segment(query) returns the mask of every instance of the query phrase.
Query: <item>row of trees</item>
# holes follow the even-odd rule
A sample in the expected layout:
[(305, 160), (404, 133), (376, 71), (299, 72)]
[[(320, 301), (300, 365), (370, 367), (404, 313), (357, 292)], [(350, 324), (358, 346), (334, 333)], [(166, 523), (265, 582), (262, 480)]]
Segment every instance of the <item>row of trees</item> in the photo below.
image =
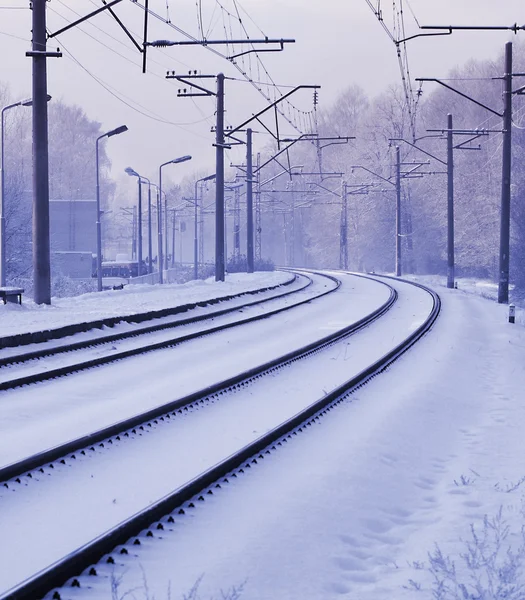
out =
[[(7, 279), (31, 277), (32, 263), (31, 253), (32, 223), (32, 141), (31, 110), (21, 107), (5, 112), (5, 198)], [(49, 171), (50, 199), (95, 199), (95, 140), (102, 133), (100, 123), (90, 120), (81, 108), (69, 105), (62, 101), (53, 99), (49, 106)], [(105, 151), (105, 146), (101, 144), (100, 160), (101, 172), (101, 196), (104, 209), (112, 203), (116, 187), (109, 177), (110, 162)], [(0, 106), (5, 106), (14, 101), (7, 85), (0, 85)]]
[[(403, 142), (391, 142), (393, 137), (413, 141), (414, 133), (403, 90), (394, 86), (372, 100), (358, 86), (349, 86), (329, 109), (317, 113), (320, 136), (355, 136), (356, 140), (322, 149), (322, 176), (284, 176), (263, 187), (260, 194), (262, 254), (276, 263), (323, 267), (339, 266), (339, 252), (342, 180), (348, 182), (350, 191), (360, 184), (374, 184), (348, 197), (348, 226), (349, 268), (357, 270), (393, 271), (395, 258), (395, 187), (384, 181), (394, 176), (395, 144), (400, 144), (403, 162), (423, 161), (429, 158)], [(497, 279), (501, 174), (501, 135), (494, 132), (475, 141), (476, 150), (455, 150), (455, 212), (457, 273), (461, 275)], [(402, 181), (403, 272), (446, 274), (446, 175), (442, 164), (434, 161), (420, 169), (434, 174)], [(88, 118), (82, 109), (54, 99), (49, 105), (50, 197), (60, 199), (93, 199), (95, 175), (94, 140), (102, 133), (100, 124)], [(31, 275), (31, 113), (21, 108), (7, 112), (5, 157), (8, 278)], [(428, 129), (446, 129), (447, 114), (452, 112), (455, 128), (501, 129), (501, 120), (480, 107), (440, 87), (419, 98), (415, 135), (421, 148), (446, 160), (446, 140), (442, 137), (429, 137)], [(511, 280), (520, 288), (525, 290), (525, 161), (525, 105), (519, 95), (514, 99)], [(496, 110), (502, 110), (501, 82), (503, 55), (492, 61), (473, 61), (449, 74), (457, 88)], [(111, 209), (105, 220), (105, 248), (120, 252), (131, 250), (132, 215), (118, 209), (123, 200), (109, 176), (110, 163), (102, 143), (100, 156), (103, 209)], [(191, 220), (195, 180), (206, 173), (184, 180), (181, 185), (166, 189), (171, 208), (184, 206), (187, 197), (189, 212), (179, 210), (182, 219)], [(319, 172), (319, 150), (313, 142), (294, 145), (291, 164), (303, 165), (303, 172)], [(514, 44), (515, 72), (525, 71), (525, 44)], [(264, 170), (261, 179), (269, 179), (281, 170), (275, 163)], [(7, 86), (0, 86), (0, 106), (11, 102)], [(201, 229), (207, 238), (214, 234), (212, 227)], [(263, 154), (270, 156), (276, 149), (268, 146)], [(378, 179), (360, 166), (365, 167), (384, 178)], [(342, 177), (328, 175), (341, 172)]]
[[(370, 100), (358, 86), (350, 86), (329, 109), (319, 114), (319, 135), (354, 135), (357, 139), (345, 145), (335, 145), (325, 148), (322, 155), (323, 172), (344, 172), (343, 179), (350, 185), (376, 182), (366, 193), (348, 197), (348, 235), (350, 268), (357, 270), (393, 271), (395, 258), (395, 188), (355, 165), (362, 165), (387, 179), (394, 176), (395, 145), (400, 144), (402, 162), (424, 161), (429, 158), (403, 142), (390, 142), (393, 137), (414, 142), (404, 95), (400, 88), (392, 87), (379, 97)], [(321, 182), (320, 177), (295, 177), (288, 184), (295, 194), (263, 193), (263, 245), (278, 264), (291, 257), (305, 265), (333, 267), (339, 265), (339, 227), (341, 211), (341, 178), (327, 176)], [(455, 150), (455, 197), (456, 261), (458, 275), (497, 279), (501, 181), (501, 134), (491, 133), (468, 145), (469, 150)], [(403, 180), (402, 192), (403, 272), (446, 274), (446, 167), (432, 160), (420, 170), (435, 174)], [(446, 129), (448, 112), (453, 115), (455, 128), (502, 129), (501, 119), (442, 87), (422, 96), (418, 105), (416, 136), (418, 146), (446, 161), (446, 138), (429, 136), (428, 129)], [(525, 162), (524, 103), (521, 96), (515, 96), (513, 137), (511, 271), (512, 282), (525, 289)], [(503, 54), (492, 61), (473, 61), (449, 74), (455, 87), (498, 111), (504, 109), (501, 97), (503, 68)], [(296, 144), (292, 163), (305, 165), (304, 172), (319, 171), (318, 153), (314, 144)], [(514, 44), (514, 72), (525, 72), (525, 44)], [(455, 136), (455, 145), (466, 139)]]

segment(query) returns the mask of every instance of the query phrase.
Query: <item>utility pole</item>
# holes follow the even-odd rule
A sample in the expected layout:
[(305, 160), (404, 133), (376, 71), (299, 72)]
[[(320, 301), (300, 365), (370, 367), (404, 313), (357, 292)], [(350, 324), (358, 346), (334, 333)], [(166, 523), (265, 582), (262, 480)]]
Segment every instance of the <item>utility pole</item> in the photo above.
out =
[(136, 260), (137, 254), (137, 234), (136, 236), (137, 228), (137, 217), (136, 206), (133, 206), (132, 211), (132, 260)]
[(510, 211), (511, 181), (512, 113), (512, 42), (507, 42), (505, 46), (505, 62), (504, 85), (503, 141), (502, 181), (501, 208), (500, 247), (499, 268), (498, 303), (509, 303), (509, 264), (510, 242)]
[(396, 257), (395, 262), (396, 276), (401, 276), (402, 270), (401, 262), (402, 258), (401, 253), (401, 171), (400, 150), (399, 146), (396, 146), (396, 220)]
[[(172, 233), (172, 247), (171, 264), (171, 268), (175, 268), (175, 247), (176, 225), (176, 210), (175, 208), (171, 211), (173, 212)], [(182, 256), (181, 254), (180, 261), (182, 265)], [(179, 232), (182, 240), (182, 235), (181, 237), (182, 232)]]
[(449, 113), (447, 117), (447, 288), (454, 289), (455, 271), (454, 242), (454, 169), (453, 152), (454, 148), (453, 141), (453, 115)]
[(295, 266), (295, 194), (294, 183), (292, 179), (291, 184), (291, 211), (290, 215), (291, 219), (290, 228), (290, 266)]
[(168, 264), (169, 248), (168, 225), (168, 203), (167, 194), (165, 194), (164, 199), (164, 213), (165, 217), (164, 222), (164, 230), (165, 250), (164, 254), (165, 266), (166, 272), (169, 268)]
[[(445, 172), (433, 172), (425, 174), (447, 174), (447, 288), (453, 289), (455, 285), (455, 263), (454, 200), (454, 150), (480, 150), (482, 146), (473, 147), (469, 144), (480, 137), (484, 137), (495, 131), (493, 130), (479, 129), (453, 129), (453, 119), (451, 114), (448, 114), (447, 123), (447, 128), (443, 129), (428, 129), (427, 131), (433, 135), (419, 137), (415, 141), (429, 137), (434, 137), (441, 138), (443, 134), (446, 134), (447, 147), (447, 155), (445, 161), (417, 145), (402, 138), (391, 138), (390, 141), (401, 141), (405, 143), (447, 167)], [(454, 135), (459, 136), (465, 136), (469, 139), (455, 145), (454, 142)]]
[(149, 271), (150, 275), (153, 271), (152, 254), (152, 216), (151, 193), (151, 182), (148, 186), (148, 259)]
[[(177, 75), (173, 72), (167, 72), (166, 79), (175, 79), (191, 87), (188, 93), (186, 88), (178, 91), (178, 97), (210, 96), (215, 95), (217, 99), (216, 120), (215, 132), (216, 136), (215, 146), (216, 150), (216, 191), (215, 214), (215, 281), (225, 281), (225, 240), (224, 231), (225, 227), (224, 208), (224, 149), (231, 146), (225, 144), (224, 123), (224, 74), (220, 72), (217, 76), (211, 75), (201, 75), (194, 71), (190, 71), (189, 75), (181, 76)], [(217, 87), (215, 92), (192, 81), (196, 79), (208, 79), (215, 78)], [(175, 45), (170, 43), (167, 45)]]
[[(512, 93), (523, 94), (523, 87), (513, 91), (512, 86), (513, 77), (512, 68), (512, 42), (507, 42), (505, 46), (505, 70), (503, 78), (504, 86), (504, 112), (499, 112), (436, 78), (419, 78), (415, 81), (431, 81), (437, 83), (487, 110), (493, 114), (503, 119), (502, 177), (499, 262), (498, 303), (508, 303), (509, 295), (509, 271), (510, 237), (511, 157), (512, 141)], [(510, 29), (515, 32), (525, 28), (515, 25), (510, 27), (485, 26), (461, 26), (431, 27), (437, 29), (448, 29), (451, 34), (454, 29)]]
[(347, 186), (346, 182), (342, 182), (342, 204), (340, 226), (340, 269), (344, 270), (348, 270), (348, 250), (347, 237), (348, 231), (347, 224)]
[(103, 6), (54, 32), (48, 33), (46, 27), (46, 0), (31, 0), (32, 20), (32, 49), (25, 54), (32, 59), (32, 96), (33, 118), (33, 257), (34, 283), (34, 299), (36, 304), (51, 304), (51, 284), (49, 213), (49, 169), (48, 150), (47, 77), (47, 58), (53, 57), (58, 58), (62, 56), (61, 51), (47, 51), (47, 39), (51, 39), (107, 10), (113, 15), (121, 27), (131, 36), (125, 27), (113, 13), (112, 7), (123, 0), (106, 1)]
[(215, 228), (216, 240), (215, 265), (215, 281), (225, 281), (225, 259), (224, 236), (225, 219), (224, 216), (224, 150), (225, 146), (224, 131), (224, 74), (220, 72), (217, 76), (217, 103), (216, 126), (216, 210)]
[(50, 242), (49, 222), (49, 178), (48, 155), (48, 126), (47, 97), (46, 0), (32, 0), (32, 31), (33, 35), (32, 52), (28, 53), (32, 58), (32, 95), (33, 141), (33, 256), (34, 279), (34, 300), (36, 304), (51, 304)]
[(138, 267), (138, 276), (142, 275), (142, 183), (140, 177), (137, 179), (138, 183), (138, 207), (137, 214), (138, 212), (137, 223), (137, 245), (138, 249), (137, 253)]
[[(318, 167), (320, 175), (320, 181), (322, 184), (323, 178), (323, 172), (322, 153), (322, 149), (320, 141), (317, 135), (316, 143), (316, 147), (318, 162)], [(318, 101), (318, 91), (314, 89), (313, 96), (314, 119), (316, 131), (318, 131), (317, 109)]]
[(257, 154), (256, 179), (255, 206), (255, 260), (262, 258), (262, 243), (261, 236), (262, 232), (261, 209), (261, 201), (260, 178), (260, 153)]
[(199, 262), (198, 245), (198, 189), (198, 182), (195, 182), (194, 207), (194, 241), (193, 239), (194, 247), (194, 266), (193, 264), (194, 272), (194, 280), (198, 280), (198, 266)]
[(156, 205), (157, 207), (157, 262), (159, 277), (159, 283), (163, 285), (163, 242), (162, 233), (163, 229), (162, 224), (162, 198), (161, 194), (162, 190), (162, 173), (159, 169), (159, 185), (157, 189)]
[(247, 273), (254, 273), (254, 232), (253, 209), (253, 166), (252, 143), (252, 129), (248, 128), (246, 137), (247, 141), (246, 178), (247, 204)]
[(240, 209), (240, 188), (236, 187), (234, 190), (234, 240), (234, 251), (233, 253), (236, 260), (239, 260), (240, 256), (240, 216), (241, 218)]

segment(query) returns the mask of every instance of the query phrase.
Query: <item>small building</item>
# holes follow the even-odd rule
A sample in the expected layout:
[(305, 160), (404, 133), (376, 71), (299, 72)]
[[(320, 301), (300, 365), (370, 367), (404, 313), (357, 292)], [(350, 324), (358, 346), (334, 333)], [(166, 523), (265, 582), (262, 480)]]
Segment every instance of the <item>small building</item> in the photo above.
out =
[(73, 199), (50, 199), (50, 232), (51, 264), (52, 274), (60, 274), (75, 278), (91, 278), (93, 274), (93, 256), (96, 256), (97, 247), (96, 234), (96, 200)]

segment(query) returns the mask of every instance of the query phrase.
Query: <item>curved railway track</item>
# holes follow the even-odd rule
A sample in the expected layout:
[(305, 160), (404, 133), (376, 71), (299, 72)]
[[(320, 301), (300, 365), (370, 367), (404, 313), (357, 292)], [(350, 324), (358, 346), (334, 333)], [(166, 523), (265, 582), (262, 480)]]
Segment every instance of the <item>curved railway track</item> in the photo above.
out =
[(10, 479), (19, 484), (24, 476), (32, 478), (32, 472), (39, 471), (55, 462), (63, 462), (67, 460), (76, 460), (76, 452), (94, 452), (97, 445), (103, 447), (121, 438), (139, 434), (145, 429), (165, 420), (171, 420), (188, 408), (202, 404), (207, 400), (244, 386), (261, 377), (270, 374), (298, 360), (304, 359), (357, 332), (382, 316), (393, 306), (397, 298), (397, 292), (391, 288), (388, 300), (370, 314), (352, 324), (298, 349), (193, 393), (116, 423), (110, 426), (44, 451), (17, 462), (0, 468), (0, 482), (8, 488)]
[[(115, 317), (107, 317), (79, 323), (70, 324), (50, 329), (9, 335), (0, 337), (0, 349), (12, 347), (18, 347), (61, 339), (75, 334), (88, 332), (96, 329), (111, 328), (125, 323), (136, 324), (181, 314), (199, 307), (205, 307), (240, 298), (244, 296), (255, 295), (291, 285), (296, 281), (297, 277), (293, 271), (289, 270), (294, 276), (289, 280), (279, 284), (242, 292), (238, 294), (230, 294), (223, 296), (176, 306)], [(224, 314), (219, 310), (216, 314)], [(8, 363), (0, 362), (0, 366)]]
[[(114, 562), (116, 552), (128, 553), (125, 547), (114, 549), (126, 543), (139, 544), (142, 535), (154, 538), (155, 532), (164, 529), (173, 519), (171, 513), (186, 503), (201, 500), (224, 482), (256, 464), (265, 455), (303, 431), (342, 401), (357, 388), (385, 369), (405, 352), (432, 327), (440, 311), (440, 300), (437, 294), (421, 285), (407, 282), (425, 290), (432, 296), (432, 309), (426, 320), (402, 342), (360, 373), (292, 417), (143, 511), (135, 515), (0, 597), (0, 600), (35, 600), (73, 577), (71, 585), (79, 585), (78, 574), (88, 568), (91, 575), (96, 575), (96, 568), (91, 566), (109, 553), (106, 558), (107, 562)], [(203, 403), (210, 394), (219, 394), (235, 386), (242, 386), (249, 380), (313, 353), (364, 327), (384, 314), (396, 301), (396, 291), (391, 287), (390, 298), (377, 311), (355, 324), (325, 338), (318, 343), (289, 354), (233, 379), (155, 410), (125, 421), (112, 427), (25, 460), (0, 470), (0, 479), (5, 480), (6, 476), (19, 478), (30, 469), (40, 469), (51, 460), (71, 459), (71, 452), (76, 452), (87, 443), (93, 448), (95, 444), (110, 443), (111, 436), (129, 435), (130, 431), (148, 427), (152, 421), (170, 419), (190, 404)], [(63, 598), (57, 589), (52, 597), (57, 600)]]
[[(0, 391), (4, 391), (25, 385), (46, 381), (141, 354), (173, 347), (188, 341), (245, 324), (262, 320), (323, 297), (336, 291), (341, 283), (333, 276), (321, 275), (333, 283), (333, 287), (289, 305), (270, 310), (264, 313), (203, 329), (197, 332), (177, 336), (154, 343), (148, 343), (125, 350), (113, 351), (107, 355), (78, 361), (67, 365), (49, 368), (45, 363), (45, 359), (59, 354), (70, 353), (170, 329), (214, 319), (220, 316), (229, 315), (253, 307), (292, 296), (307, 289), (313, 284), (313, 279), (306, 274), (295, 275), (305, 279), (305, 283), (296, 289), (290, 290), (265, 298), (222, 309), (211, 313), (150, 325), (136, 330), (122, 332), (99, 338), (66, 343), (58, 347), (36, 350), (6, 357), (0, 359), (0, 378), (3, 369), (34, 361), (42, 361), (41, 370), (24, 375), (20, 375), (0, 381)], [(268, 291), (265, 287), (262, 291)]]

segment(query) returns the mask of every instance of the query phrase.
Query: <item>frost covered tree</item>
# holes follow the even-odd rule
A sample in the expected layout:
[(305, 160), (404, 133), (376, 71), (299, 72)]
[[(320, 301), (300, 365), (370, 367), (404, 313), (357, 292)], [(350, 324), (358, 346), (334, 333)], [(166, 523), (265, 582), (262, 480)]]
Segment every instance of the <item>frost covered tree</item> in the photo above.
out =
[[(32, 268), (31, 248), (32, 228), (32, 140), (31, 111), (22, 107), (6, 112), (5, 149), (5, 196), (7, 279), (30, 276)], [(69, 199), (94, 199), (96, 192), (95, 169), (95, 140), (101, 133), (100, 124), (90, 119), (81, 108), (69, 105), (59, 100), (53, 100), (49, 106), (49, 172), (50, 198)], [(100, 147), (101, 185), (102, 206), (107, 208), (114, 192), (114, 184), (109, 178), (110, 163), (103, 142)], [(6, 85), (0, 85), (0, 105), (4, 106), (13, 101), (12, 95)]]

